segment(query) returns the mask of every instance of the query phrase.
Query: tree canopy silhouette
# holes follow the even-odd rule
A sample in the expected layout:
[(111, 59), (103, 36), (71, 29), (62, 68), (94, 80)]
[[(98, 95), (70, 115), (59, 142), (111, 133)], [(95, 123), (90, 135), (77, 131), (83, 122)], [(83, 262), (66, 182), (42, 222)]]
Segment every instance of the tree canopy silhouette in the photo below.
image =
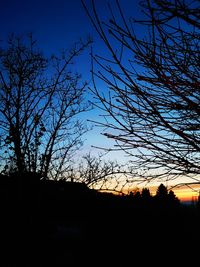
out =
[[(136, 177), (148, 178), (163, 177), (175, 178), (183, 175), (191, 178), (191, 182), (199, 182), (200, 164), (200, 114), (199, 109), (200, 99), (199, 95), (200, 77), (199, 57), (200, 53), (199, 41), (200, 37), (200, 8), (199, 1), (165, 1), (147, 0), (141, 1), (140, 6), (144, 15), (142, 19), (129, 18), (123, 10), (123, 2), (116, 0), (115, 5), (109, 6), (110, 11), (110, 20), (102, 21), (98, 11), (98, 4), (93, 0), (91, 8), (82, 2), (91, 21), (107, 50), (103, 55), (92, 53), (92, 68), (93, 86), (91, 90), (94, 96), (94, 103), (101, 111), (105, 119), (96, 123), (107, 130), (105, 136), (116, 141), (116, 145), (113, 149), (123, 150), (131, 157), (131, 161)], [(99, 79), (105, 83), (107, 90), (101, 91), (98, 85)]]
[(1, 170), (5, 173), (16, 172), (20, 173), (29, 172), (39, 173), (43, 177), (52, 177), (55, 179), (62, 177), (69, 167), (71, 158), (74, 152), (79, 148), (82, 143), (81, 137), (87, 131), (87, 127), (77, 117), (76, 115), (88, 110), (88, 105), (84, 100), (84, 96), (86, 89), (86, 82), (82, 82), (80, 74), (72, 73), (72, 65), (75, 58), (81, 54), (89, 45), (90, 41), (76, 43), (72, 49), (67, 51), (63, 51), (61, 55), (48, 58), (40, 51), (32, 35), (20, 38), (12, 35), (9, 39), (6, 45), (1, 47), (0, 54), (0, 132)]

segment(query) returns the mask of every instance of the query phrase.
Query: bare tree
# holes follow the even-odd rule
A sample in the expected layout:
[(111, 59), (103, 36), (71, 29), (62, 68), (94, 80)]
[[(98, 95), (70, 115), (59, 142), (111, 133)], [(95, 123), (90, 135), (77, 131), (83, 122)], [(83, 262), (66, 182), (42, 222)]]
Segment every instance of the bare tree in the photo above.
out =
[(44, 56), (39, 50), (31, 35), (26, 38), (19, 38), (12, 35), (6, 46), (1, 48), (0, 53), (0, 129), (1, 171), (6, 172), (34, 172), (39, 174), (43, 177), (50, 177), (58, 180), (69, 167), (71, 158), (73, 154), (82, 144), (81, 137), (87, 131), (87, 127), (77, 117), (77, 115), (88, 110), (88, 105), (84, 100), (84, 96), (86, 89), (86, 82), (81, 82), (81, 75), (72, 72), (72, 64), (76, 57), (90, 44), (90, 40), (83, 42), (76, 43), (72, 49), (68, 51), (64, 51), (60, 56), (53, 56), (49, 59)]
[(128, 193), (124, 191), (126, 191), (129, 185), (130, 181), (130, 176), (132, 175), (131, 171), (121, 164), (116, 161), (110, 160), (105, 160), (105, 154), (100, 154), (96, 156), (93, 156), (89, 153), (82, 157), (81, 161), (77, 164), (76, 169), (74, 166), (70, 171), (67, 178), (71, 178), (72, 181), (77, 181), (86, 184), (89, 188), (98, 190), (103, 191), (109, 191), (119, 193)]
[[(96, 55), (92, 51), (92, 64), (93, 86), (91, 90), (94, 95), (94, 104), (102, 110), (105, 120), (98, 122), (100, 126), (108, 129), (104, 136), (116, 140), (116, 149), (123, 150), (130, 156), (133, 168), (140, 177), (147, 178), (168, 178), (173, 179), (183, 176), (190, 177), (191, 181), (199, 183), (200, 165), (200, 47), (200, 6), (199, 1), (171, 0), (145, 0), (140, 3), (143, 14), (142, 19), (128, 18), (122, 8), (123, 2), (116, 0), (110, 8), (110, 20), (102, 22), (99, 16), (97, 2), (91, 0), (91, 7), (82, 2), (91, 21), (107, 50), (103, 55)], [(103, 94), (98, 85), (98, 79), (104, 82), (107, 87)]]

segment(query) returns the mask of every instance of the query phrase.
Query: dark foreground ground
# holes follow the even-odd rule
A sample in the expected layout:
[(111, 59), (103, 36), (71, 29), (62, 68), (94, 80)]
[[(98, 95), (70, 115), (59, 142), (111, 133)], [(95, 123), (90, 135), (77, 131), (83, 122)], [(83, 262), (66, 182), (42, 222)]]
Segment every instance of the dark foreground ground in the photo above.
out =
[(23, 266), (128, 266), (140, 266), (155, 265), (164, 266), (175, 265), (198, 266), (199, 262), (199, 239), (200, 235), (199, 226), (199, 211), (197, 206), (169, 205), (165, 203), (148, 201), (144, 202), (134, 200), (129, 196), (123, 197), (100, 193), (90, 190), (85, 186), (81, 184), (59, 182), (23, 180), (10, 179), (0, 181), (1, 226), (0, 231), (1, 248), (0, 267)]

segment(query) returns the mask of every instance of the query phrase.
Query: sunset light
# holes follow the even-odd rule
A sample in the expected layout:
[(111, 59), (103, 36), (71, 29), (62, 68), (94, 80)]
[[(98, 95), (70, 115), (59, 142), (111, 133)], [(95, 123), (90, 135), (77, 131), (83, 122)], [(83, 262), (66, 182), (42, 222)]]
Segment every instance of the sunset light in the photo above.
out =
[(0, 0), (0, 209), (1, 217), (0, 238), (1, 252), (0, 267), (46, 267), (147, 266), (182, 266), (181, 259), (186, 266), (195, 266), (199, 265), (200, 215), (200, 0)]

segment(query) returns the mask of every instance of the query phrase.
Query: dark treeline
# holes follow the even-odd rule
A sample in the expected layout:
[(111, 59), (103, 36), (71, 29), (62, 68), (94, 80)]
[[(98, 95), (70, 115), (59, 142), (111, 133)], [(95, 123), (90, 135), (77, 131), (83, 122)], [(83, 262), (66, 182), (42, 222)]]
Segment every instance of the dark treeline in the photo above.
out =
[(150, 263), (150, 257), (156, 253), (162, 256), (167, 256), (166, 261), (178, 255), (178, 250), (182, 253), (192, 251), (193, 254), (198, 247), (199, 236), (198, 229), (200, 211), (198, 204), (189, 206), (183, 205), (175, 195), (173, 191), (169, 191), (162, 183), (157, 189), (155, 196), (151, 195), (148, 188), (125, 195), (116, 195), (109, 193), (104, 193), (89, 189), (85, 184), (69, 182), (48, 180), (41, 180), (34, 175), (28, 174), (23, 177), (15, 175), (9, 176), (0, 176), (1, 228), (0, 232), (2, 257), (0, 266), (85, 266), (90, 264), (94, 266), (98, 263), (104, 264), (105, 262), (116, 263), (121, 260), (125, 263), (130, 263), (142, 255), (146, 255), (142, 260)]

